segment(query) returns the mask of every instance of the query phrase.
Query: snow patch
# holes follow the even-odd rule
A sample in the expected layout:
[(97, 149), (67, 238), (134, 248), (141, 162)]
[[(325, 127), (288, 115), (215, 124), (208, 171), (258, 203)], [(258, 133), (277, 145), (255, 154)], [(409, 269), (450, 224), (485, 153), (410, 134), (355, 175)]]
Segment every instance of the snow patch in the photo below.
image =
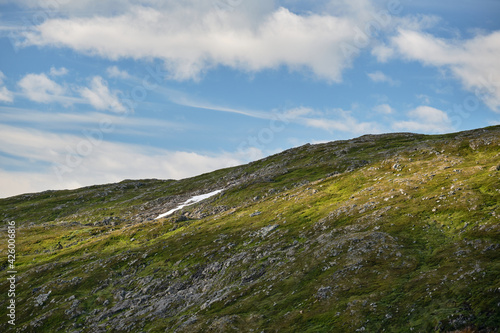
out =
[(177, 207), (165, 213), (161, 214), (157, 217), (155, 218), (158, 219), (163, 218), (170, 215), (179, 210), (187, 206), (194, 204), (211, 197), (222, 192), (223, 190), (222, 188), (221, 190), (217, 190), (209, 193), (196, 196), (194, 196), (183, 203), (181, 204)]

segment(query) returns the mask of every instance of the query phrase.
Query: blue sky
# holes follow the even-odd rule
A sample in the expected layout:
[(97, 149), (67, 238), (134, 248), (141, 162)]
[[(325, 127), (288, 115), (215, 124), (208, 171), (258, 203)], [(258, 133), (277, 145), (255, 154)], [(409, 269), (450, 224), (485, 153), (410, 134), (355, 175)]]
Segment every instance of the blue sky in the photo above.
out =
[(353, 138), (365, 134), (393, 132), (445, 133), (500, 124), (500, 1), (321, 0), (316, 2), (293, 0), (187, 0), (182, 2), (170, 0), (108, 0), (0, 0), (0, 197), (52, 189), (62, 189), (142, 178), (177, 179), (248, 162), (303, 144)]

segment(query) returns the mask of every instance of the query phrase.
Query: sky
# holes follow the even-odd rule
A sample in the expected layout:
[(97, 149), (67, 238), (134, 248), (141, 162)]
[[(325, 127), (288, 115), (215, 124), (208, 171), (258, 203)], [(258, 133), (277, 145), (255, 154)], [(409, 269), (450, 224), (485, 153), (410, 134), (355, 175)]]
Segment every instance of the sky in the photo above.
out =
[(119, 0), (0, 0), (0, 197), (50, 190), (69, 189), (130, 179), (181, 179), (222, 168), (244, 164), (299, 145), (349, 139), (363, 135), (394, 132), (447, 133), (500, 124), (500, 0), (419, 0), (323, 0), (311, 1), (289, 0)]

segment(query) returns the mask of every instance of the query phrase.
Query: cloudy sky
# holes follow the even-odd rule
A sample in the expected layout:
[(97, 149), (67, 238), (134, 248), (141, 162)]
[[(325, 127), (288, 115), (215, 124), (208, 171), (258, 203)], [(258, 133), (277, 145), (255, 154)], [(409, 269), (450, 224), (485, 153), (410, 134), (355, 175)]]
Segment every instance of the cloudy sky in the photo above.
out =
[(315, 1), (273, 0), (0, 0), (0, 197), (45, 190), (70, 188), (141, 178), (177, 179), (247, 162), (302, 144), (353, 138), (364, 134), (393, 132), (444, 133), (500, 124), (500, 0), (412, 0), (321, 0)]

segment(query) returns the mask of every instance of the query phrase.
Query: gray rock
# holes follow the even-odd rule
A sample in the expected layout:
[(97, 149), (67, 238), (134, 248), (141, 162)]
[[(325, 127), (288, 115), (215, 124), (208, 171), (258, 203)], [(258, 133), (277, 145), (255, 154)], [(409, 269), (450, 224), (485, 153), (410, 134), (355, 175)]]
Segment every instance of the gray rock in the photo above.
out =
[(44, 303), (48, 298), (51, 293), (51, 291), (47, 292), (49, 293), (43, 294), (38, 295), (35, 299), (35, 304), (36, 306), (40, 306), (44, 304)]
[(331, 297), (332, 295), (332, 288), (328, 286), (329, 287), (323, 287), (319, 288), (317, 293), (316, 296), (317, 299), (327, 299)]
[(269, 225), (271, 226), (267, 226), (260, 229), (258, 233), (260, 236), (265, 237), (271, 232), (277, 228), (278, 228), (278, 225)]

